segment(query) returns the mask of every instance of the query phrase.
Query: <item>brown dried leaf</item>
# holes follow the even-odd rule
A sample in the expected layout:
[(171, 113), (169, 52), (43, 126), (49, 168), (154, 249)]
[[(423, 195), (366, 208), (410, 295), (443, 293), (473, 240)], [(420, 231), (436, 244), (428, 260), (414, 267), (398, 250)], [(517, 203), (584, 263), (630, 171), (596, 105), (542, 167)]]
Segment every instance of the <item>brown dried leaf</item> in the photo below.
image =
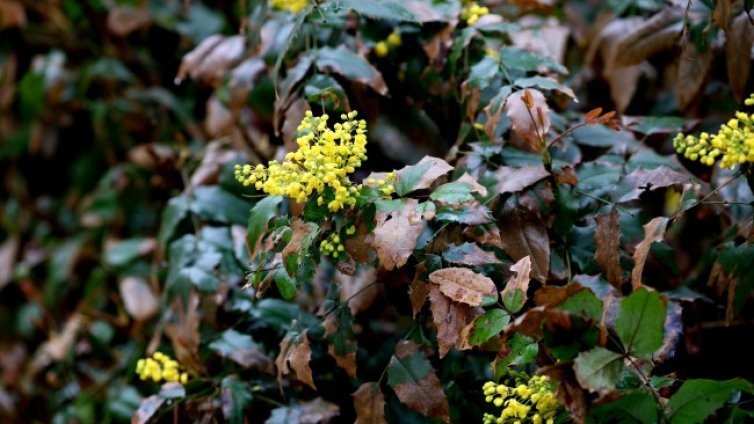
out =
[(367, 310), (374, 302), (379, 292), (378, 287), (375, 283), (377, 276), (377, 270), (369, 266), (365, 268), (361, 267), (354, 275), (346, 275), (342, 273), (336, 274), (335, 281), (340, 285), (340, 298), (342, 302), (349, 298), (348, 303), (352, 315), (356, 315), (361, 312)]
[(524, 314), (520, 316), (513, 322), (506, 327), (504, 335), (507, 337), (515, 333), (520, 333), (532, 337), (543, 337), (543, 323), (546, 319), (551, 325), (554, 324), (561, 328), (566, 329), (570, 328), (570, 314), (560, 310), (543, 306), (538, 306), (527, 310)]
[(218, 140), (209, 143), (205, 153), (199, 166), (191, 177), (190, 182), (191, 186), (196, 187), (202, 185), (213, 184), (217, 183), (218, 175), (221, 167), (237, 157), (237, 152), (230, 149), (225, 142)]
[(735, 18), (726, 35), (725, 53), (727, 62), (727, 71), (731, 90), (735, 97), (739, 102), (743, 102), (748, 93), (746, 91), (746, 87), (751, 73), (752, 61), (750, 60), (752, 48), (754, 45), (754, 27), (746, 14), (742, 14)]
[(484, 197), (487, 197), (488, 191), (486, 187), (478, 183), (478, 181), (473, 177), (466, 172), (460, 177), (455, 181), (469, 184), (471, 187), (471, 192), (475, 192)]
[(501, 292), (501, 296), (504, 297), (517, 289), (521, 291), (523, 295), (521, 300), (525, 303), (528, 298), (527, 293), (530, 279), (530, 275), (532, 266), (530, 256), (525, 256), (509, 268), (514, 274), (508, 281), (505, 287)]
[[(305, 331), (299, 334), (293, 333), (288, 333), (280, 343), (280, 352), (275, 361), (277, 369), (277, 380), (282, 392), (282, 382), (283, 376), (289, 374), (292, 368), (295, 373), (297, 379), (311, 387), (312, 389), (317, 390), (314, 384), (311, 369), (309, 365), (311, 358), (311, 348)], [(300, 339), (297, 343), (293, 343), (296, 339)]]
[(166, 325), (166, 333), (172, 344), (173, 350), (178, 361), (189, 370), (196, 374), (202, 374), (204, 369), (203, 363), (199, 357), (198, 353), (200, 342), (200, 336), (199, 329), (200, 319), (198, 310), (199, 306), (200, 298), (197, 292), (192, 290), (189, 296), (187, 304), (184, 304), (183, 299), (179, 296), (172, 302), (172, 309), (177, 321)]
[(557, 382), (557, 388), (555, 394), (560, 403), (564, 405), (569, 414), (577, 423), (581, 423), (585, 422), (587, 412), (588, 408), (584, 391), (579, 384), (574, 372), (572, 363), (568, 362), (562, 362), (555, 365), (540, 368), (537, 373), (547, 375), (554, 381)]
[(454, 258), (446, 257), (447, 260), (452, 263), (471, 266), (479, 266), (493, 264), (501, 264), (502, 262), (497, 258), (493, 252), (488, 251), (481, 249), (476, 243), (464, 243), (463, 245), (459, 246), (460, 250), (464, 252), (462, 257), (458, 259)]
[(417, 167), (426, 168), (426, 172), (424, 172), (420, 180), (411, 187), (411, 191), (421, 190), (430, 188), (437, 179), (451, 172), (454, 168), (442, 159), (430, 156), (424, 156), (419, 162), (414, 165), (409, 165), (396, 172), (396, 187), (401, 179), (401, 175), (405, 173), (407, 169)]
[(398, 211), (389, 213), (378, 211), (375, 218), (377, 225), (368, 242), (375, 250), (383, 268), (390, 270), (402, 267), (411, 255), (416, 245), (417, 240), (424, 228), (424, 224), (421, 214), (416, 211), (417, 199), (407, 199)]
[(119, 285), (120, 294), (127, 312), (135, 321), (144, 321), (155, 315), (159, 309), (159, 303), (157, 298), (147, 283), (143, 279), (136, 277), (131, 276), (123, 278)]
[(18, 250), (20, 240), (18, 236), (16, 235), (7, 238), (0, 246), (0, 290), (12, 280), (14, 266)]
[(637, 290), (643, 286), (642, 281), (642, 274), (650, 249), (652, 243), (662, 241), (664, 236), (669, 219), (665, 217), (656, 217), (644, 226), (644, 238), (641, 242), (637, 244), (633, 257), (635, 263), (631, 275), (631, 282), (633, 290)]
[(544, 19), (534, 15), (528, 15), (519, 19), (517, 23), (522, 26), (522, 30), (516, 31), (511, 31), (509, 34), (514, 46), (521, 49), (528, 50), (552, 58), (558, 63), (563, 64), (565, 56), (566, 47), (570, 33), (569, 28), (559, 22), (556, 18), (552, 17)]
[(23, 3), (19, 1), (11, 0), (0, 0), (0, 29), (16, 27), (23, 27), (27, 24), (27, 19)]
[(516, 168), (504, 166), (500, 167), (494, 174), (497, 181), (497, 191), (501, 194), (518, 192), (534, 184), (550, 175), (550, 173), (541, 165), (535, 165), (533, 166), (527, 166), (520, 168)]
[(586, 289), (575, 281), (564, 286), (544, 286), (538, 289), (534, 294), (534, 302), (539, 306), (554, 307), (561, 304), (570, 297), (578, 292)]
[(504, 251), (516, 261), (528, 256), (532, 259), (532, 277), (543, 283), (546, 282), (549, 273), (550, 257), (550, 244), (547, 229), (542, 219), (533, 212), (511, 202), (507, 202), (498, 221)]
[[(434, 370), (430, 368), (429, 374), (418, 380), (410, 380), (391, 386), (401, 402), (426, 416), (440, 419), (445, 422), (449, 422), (449, 418), (448, 414), (449, 408), (447, 398), (442, 388), (441, 383)], [(411, 356), (419, 352), (418, 346), (414, 343), (410, 341), (401, 341), (396, 346), (396, 353), (391, 359), (390, 366), (399, 366), (400, 360)]]
[(430, 63), (435, 63), (439, 59), (443, 59), (446, 57), (445, 53), (449, 51), (453, 44), (453, 34), (457, 24), (457, 21), (449, 24), (439, 31), (428, 41), (422, 46), (428, 58)]
[(572, 166), (564, 166), (560, 171), (555, 173), (555, 177), (558, 184), (563, 184), (570, 185), (574, 186), (578, 184), (578, 178)]
[(126, 36), (132, 32), (144, 26), (150, 22), (151, 16), (147, 10), (139, 9), (128, 6), (114, 6), (109, 9), (107, 20), (107, 27), (112, 33), (120, 37)]
[[(693, 102), (702, 92), (710, 72), (714, 53), (712, 48), (709, 47), (701, 53), (693, 42), (687, 42), (685, 51), (681, 54), (675, 88), (678, 105), (679, 109), (684, 110), (690, 106)], [(750, 57), (746, 58), (750, 61)]]
[(188, 76), (195, 80), (199, 80), (210, 85), (216, 85), (233, 64), (242, 57), (245, 47), (245, 37), (240, 35), (227, 37), (216, 34), (205, 39), (195, 48), (184, 56), (175, 79), (179, 83)]
[(291, 237), (289, 242), (282, 251), (282, 258), (284, 263), (291, 254), (298, 253), (305, 238), (311, 234), (316, 228), (312, 225), (298, 218), (293, 220), (290, 227), (292, 232)]
[(491, 298), (496, 299), (497, 295), (496, 287), (493, 281), (489, 278), (466, 268), (447, 268), (432, 272), (429, 276), (431, 282), (440, 286), (440, 291), (449, 298), (454, 301), (464, 303), (471, 306), (480, 306), (482, 303)]
[[(350, 351), (340, 355), (333, 344), (328, 344), (328, 353), (335, 359), (336, 365), (345, 370), (350, 377), (355, 379), (357, 371), (356, 356), (356, 349)], [(327, 339), (338, 331), (339, 327), (339, 322), (334, 314), (329, 314), (322, 325), (325, 331), (324, 337)], [(351, 344), (355, 344), (352, 341)]]
[[(512, 93), (508, 99), (506, 105), (507, 115), (511, 123), (512, 128), (516, 133), (520, 137), (525, 141), (527, 146), (531, 151), (538, 152), (541, 148), (542, 140), (549, 131), (550, 125), (550, 116), (551, 112), (544, 96), (539, 90), (533, 89), (526, 89)], [(542, 115), (543, 121), (539, 119), (537, 112), (538, 109), (542, 111)]]
[(497, 247), (502, 249), (503, 247), (499, 229), (496, 225), (489, 228), (482, 226), (477, 226), (473, 227), (467, 227), (462, 234), (467, 238), (478, 243)]
[(676, 45), (682, 30), (683, 12), (669, 6), (647, 20), (641, 22), (634, 20), (631, 29), (625, 28), (614, 48), (616, 53), (613, 58), (612, 66), (619, 67), (638, 64), (651, 57)]
[(730, 15), (731, 14), (732, 0), (716, 0), (712, 15), (711, 23), (721, 28), (727, 32)]
[(442, 359), (447, 353), (454, 346), (460, 350), (460, 346), (462, 339), (459, 337), (467, 324), (472, 311), (470, 306), (453, 302), (445, 296), (437, 286), (431, 285), (429, 293), (430, 307), (432, 312), (433, 320), (437, 333), (437, 338), (439, 350), (439, 357)]
[(86, 322), (85, 317), (78, 312), (74, 312), (66, 321), (62, 329), (59, 333), (53, 333), (48, 340), (41, 345), (36, 351), (29, 365), (29, 374), (34, 376), (54, 361), (58, 362), (62, 361), (66, 358), (73, 347), (79, 333)]
[(366, 382), (361, 385), (352, 395), (354, 399), (354, 407), (357, 417), (355, 424), (380, 424), (387, 423), (384, 415), (385, 401), (383, 393), (381, 392), (379, 384), (372, 382)]
[(596, 247), (595, 256), (595, 260), (605, 273), (608, 280), (615, 289), (620, 292), (623, 280), (623, 274), (620, 262), (620, 252), (619, 243), (620, 239), (619, 214), (617, 208), (613, 208), (610, 215), (604, 215), (596, 217), (595, 241)]
[(625, 202), (639, 199), (641, 195), (644, 191), (651, 191), (660, 188), (678, 185), (682, 185), (689, 182), (691, 178), (687, 175), (667, 167), (664, 165), (654, 169), (639, 168), (624, 177), (623, 180), (634, 189), (619, 198), (617, 202)]
[(421, 264), (417, 265), (414, 279), (410, 284), (410, 291), (409, 295), (412, 309), (414, 319), (421, 310), (427, 299), (431, 286), (430, 284), (420, 278), (421, 275), (426, 268), (423, 262)]

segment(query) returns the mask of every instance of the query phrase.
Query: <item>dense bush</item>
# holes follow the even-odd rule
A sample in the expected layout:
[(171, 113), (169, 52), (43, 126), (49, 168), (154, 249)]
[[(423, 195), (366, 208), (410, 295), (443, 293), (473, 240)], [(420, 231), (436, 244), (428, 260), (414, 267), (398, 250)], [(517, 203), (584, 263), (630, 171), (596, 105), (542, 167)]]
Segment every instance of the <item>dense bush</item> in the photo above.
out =
[(0, 0), (0, 171), (3, 193), (0, 217), (0, 411), (2, 422), (359, 422), (662, 422), (744, 422), (754, 419), (751, 351), (754, 275), (754, 122), (748, 101), (754, 34), (749, 1), (366, 0), (211, 2), (39, 1)]

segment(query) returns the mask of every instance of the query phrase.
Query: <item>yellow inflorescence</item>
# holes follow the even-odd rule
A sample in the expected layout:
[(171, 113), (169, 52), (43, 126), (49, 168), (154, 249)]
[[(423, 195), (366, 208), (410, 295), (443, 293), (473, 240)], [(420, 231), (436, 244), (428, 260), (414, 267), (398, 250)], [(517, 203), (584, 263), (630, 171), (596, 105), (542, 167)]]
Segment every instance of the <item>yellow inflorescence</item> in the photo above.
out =
[[(731, 168), (739, 164), (754, 163), (754, 114), (749, 114), (742, 112), (736, 112), (736, 118), (730, 120), (725, 124), (721, 125), (719, 132), (715, 134), (702, 133), (697, 137), (689, 135), (685, 137), (679, 133), (674, 140), (674, 147), (678, 153), (693, 161), (698, 161), (711, 167), (719, 157), (722, 168)], [(748, 106), (754, 105), (754, 94), (744, 103)]]
[(181, 372), (179, 363), (161, 352), (156, 352), (150, 357), (139, 359), (136, 366), (136, 372), (142, 380), (151, 380), (157, 383), (163, 380), (167, 382), (179, 382), (185, 385), (188, 381), (188, 374), (185, 372)]
[(385, 40), (375, 43), (374, 52), (378, 57), (383, 57), (387, 56), (390, 50), (401, 46), (402, 42), (400, 31), (396, 28)]
[(270, 7), (281, 10), (287, 11), (293, 13), (297, 13), (304, 9), (310, 4), (310, 0), (269, 0)]
[(491, 403), (495, 406), (502, 409), (499, 416), (485, 413), (483, 417), (483, 424), (494, 424), (530, 422), (534, 424), (552, 424), (559, 407), (558, 402), (555, 397), (548, 376), (532, 376), (526, 384), (519, 384), (514, 387), (509, 387), (503, 384), (497, 384), (491, 381), (484, 383), (483, 388), (486, 402)]
[(366, 158), (366, 122), (362, 120), (356, 121), (357, 112), (353, 111), (340, 116), (344, 122), (335, 124), (331, 130), (328, 126), (328, 115), (314, 117), (311, 111), (307, 111), (305, 117), (297, 129), (300, 136), (297, 138), (298, 150), (287, 154), (284, 162), (272, 161), (266, 166), (236, 165), (235, 177), (246, 186), (252, 185), (257, 189), (271, 195), (287, 196), (299, 202), (304, 202), (313, 196), (317, 196), (317, 205), (327, 204), (329, 211), (335, 212), (343, 208), (352, 208), (355, 204), (361, 186), (352, 184), (348, 177)]
[(461, 13), (461, 18), (465, 20), (468, 25), (472, 25), (477, 22), (480, 17), (489, 14), (489, 9), (486, 7), (479, 6), (477, 2), (473, 1), (469, 1), (463, 9)]

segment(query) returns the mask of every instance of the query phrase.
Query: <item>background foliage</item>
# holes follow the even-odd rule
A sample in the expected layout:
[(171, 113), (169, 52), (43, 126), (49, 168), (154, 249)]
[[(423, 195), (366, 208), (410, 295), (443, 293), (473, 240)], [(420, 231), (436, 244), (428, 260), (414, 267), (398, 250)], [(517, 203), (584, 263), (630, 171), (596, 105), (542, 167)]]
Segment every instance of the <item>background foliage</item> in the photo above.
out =
[[(486, 1), (490, 13), (471, 20), (469, 4), (456, 0), (334, 0), (308, 3), (294, 14), (263, 2), (0, 0), (0, 327), (0, 418), (5, 422), (362, 422), (477, 421), (495, 409), (485, 402), (481, 384), (518, 372), (550, 375), (564, 410), (556, 420), (584, 422), (744, 422), (752, 416), (754, 368), (746, 341), (753, 336), (754, 236), (749, 166), (723, 171), (676, 156), (671, 141), (677, 132), (713, 131), (729, 119), (751, 91), (751, 55), (754, 36), (749, 1)], [(372, 172), (397, 171), (396, 193), (389, 199), (367, 189), (359, 209), (338, 215), (245, 188), (233, 178), (235, 164), (263, 163), (295, 150), (295, 129), (308, 109), (335, 117), (356, 108), (369, 125), (368, 161), (352, 178), (358, 183)], [(171, 353), (192, 376), (187, 385), (161, 385), (137, 379), (136, 360), (158, 350)], [(347, 260), (332, 261), (318, 254), (319, 242), (353, 223), (358, 231), (346, 240)]]

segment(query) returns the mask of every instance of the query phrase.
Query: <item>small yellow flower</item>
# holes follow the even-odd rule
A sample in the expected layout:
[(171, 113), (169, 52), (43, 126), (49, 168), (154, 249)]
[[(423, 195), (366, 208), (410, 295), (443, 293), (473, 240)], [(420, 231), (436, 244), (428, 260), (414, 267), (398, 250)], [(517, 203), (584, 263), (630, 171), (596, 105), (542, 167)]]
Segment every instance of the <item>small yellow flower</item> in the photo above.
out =
[(151, 357), (143, 358), (138, 360), (136, 366), (136, 372), (143, 381), (151, 380), (157, 384), (161, 381), (174, 382), (181, 382), (181, 384), (186, 384), (188, 380), (188, 374), (180, 371), (180, 363), (161, 352), (155, 352)]
[(377, 56), (382, 58), (387, 56), (389, 52), (389, 48), (387, 43), (383, 41), (379, 41), (381, 42), (376, 43), (374, 47), (374, 51), (376, 55)]
[(281, 10), (293, 13), (298, 13), (305, 8), (310, 4), (310, 0), (269, 0), (270, 7)]
[(399, 30), (395, 29), (387, 38), (386, 41), (389, 46), (395, 48), (401, 46), (402, 42), (401, 36)]

